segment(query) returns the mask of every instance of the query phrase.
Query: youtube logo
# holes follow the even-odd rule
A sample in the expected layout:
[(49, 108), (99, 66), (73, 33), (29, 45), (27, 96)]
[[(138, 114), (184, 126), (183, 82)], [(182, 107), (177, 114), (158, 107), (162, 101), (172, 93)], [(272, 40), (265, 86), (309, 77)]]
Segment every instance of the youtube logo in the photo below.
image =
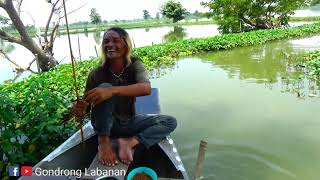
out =
[(21, 171), (21, 175), (24, 176), (32, 176), (32, 167), (30, 166), (22, 166)]

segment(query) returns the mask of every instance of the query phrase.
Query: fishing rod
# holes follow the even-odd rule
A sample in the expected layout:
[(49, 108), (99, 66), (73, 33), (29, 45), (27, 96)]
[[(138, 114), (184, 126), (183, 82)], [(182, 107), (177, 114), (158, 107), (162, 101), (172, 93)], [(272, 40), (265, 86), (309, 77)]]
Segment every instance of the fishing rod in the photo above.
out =
[[(65, 0), (63, 0), (64, 14), (66, 23), (67, 33), (69, 45), (70, 55), (72, 64), (72, 68), (74, 84), (76, 96), (76, 101), (78, 102), (80, 100), (79, 95), (79, 93), (77, 79), (75, 67), (76, 63), (75, 64), (75, 59), (73, 55), (73, 51), (72, 51), (70, 35), (68, 22), (66, 9)], [(76, 119), (79, 123), (81, 135), (81, 142), (84, 143), (83, 127), (83, 119), (80, 117), (76, 117)]]

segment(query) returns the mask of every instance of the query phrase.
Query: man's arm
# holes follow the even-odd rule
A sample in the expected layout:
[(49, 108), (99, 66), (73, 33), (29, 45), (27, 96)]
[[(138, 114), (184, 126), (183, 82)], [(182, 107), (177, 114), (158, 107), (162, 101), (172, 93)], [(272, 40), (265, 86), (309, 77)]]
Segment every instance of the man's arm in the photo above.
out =
[(134, 84), (129, 85), (125, 86), (113, 86), (109, 88), (102, 88), (98, 87), (91, 90), (86, 93), (85, 98), (85, 99), (88, 103), (97, 104), (105, 100), (107, 100), (113, 97), (114, 96), (121, 96), (134, 97), (143, 96), (151, 94), (151, 85), (144, 67), (141, 61), (137, 60), (133, 65), (134, 71), (134, 76), (136, 83)]
[(150, 83), (146, 82), (142, 82), (144, 83), (139, 83), (126, 86), (115, 86), (111, 87), (112, 95), (115, 96), (121, 96), (136, 97), (141, 96), (150, 95), (151, 91), (151, 87)]
[(92, 104), (98, 104), (103, 101), (107, 100), (114, 96), (125, 96), (134, 97), (148, 95), (151, 93), (151, 88), (150, 83), (146, 82), (142, 82), (144, 83), (139, 83), (126, 86), (115, 86), (108, 88), (98, 87), (91, 90), (86, 93), (85, 97), (85, 101)]

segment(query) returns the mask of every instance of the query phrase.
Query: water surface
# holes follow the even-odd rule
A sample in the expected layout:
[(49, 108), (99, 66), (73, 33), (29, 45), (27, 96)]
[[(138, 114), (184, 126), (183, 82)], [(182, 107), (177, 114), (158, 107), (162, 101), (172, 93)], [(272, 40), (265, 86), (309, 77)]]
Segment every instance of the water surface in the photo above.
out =
[(305, 78), (303, 72), (296, 71), (296, 66), (292, 66), (288, 57), (297, 54), (319, 49), (320, 35), (309, 38), (269, 43), (259, 46), (238, 48), (231, 50), (199, 55), (191, 58), (181, 58), (175, 66), (167, 70), (165, 75), (158, 78), (152, 79), (152, 86), (160, 88), (161, 104), (163, 113), (174, 115), (178, 120), (178, 127), (173, 135), (182, 158), (191, 177), (193, 176), (200, 139), (208, 140), (208, 145), (205, 163), (204, 179), (229, 180), (240, 179), (257, 180), (292, 180), (296, 179), (313, 180), (319, 179), (320, 159), (320, 140), (319, 136), (320, 128), (320, 97), (319, 86)]

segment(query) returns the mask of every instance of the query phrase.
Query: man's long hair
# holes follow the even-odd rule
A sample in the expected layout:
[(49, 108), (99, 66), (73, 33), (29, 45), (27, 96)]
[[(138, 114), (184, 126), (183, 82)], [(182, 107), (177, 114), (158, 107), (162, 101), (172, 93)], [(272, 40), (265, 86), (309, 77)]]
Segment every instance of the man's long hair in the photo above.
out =
[[(127, 48), (126, 53), (126, 67), (127, 67), (131, 64), (132, 48), (132, 42), (130, 37), (128, 33), (123, 29), (119, 27), (114, 27), (107, 29), (104, 34), (103, 37), (104, 39), (105, 34), (110, 31), (113, 31), (119, 34), (120, 37), (124, 42)], [(107, 65), (109, 60), (107, 57), (106, 53), (103, 47), (103, 45), (104, 41), (102, 41), (100, 49), (102, 64), (103, 65)]]

